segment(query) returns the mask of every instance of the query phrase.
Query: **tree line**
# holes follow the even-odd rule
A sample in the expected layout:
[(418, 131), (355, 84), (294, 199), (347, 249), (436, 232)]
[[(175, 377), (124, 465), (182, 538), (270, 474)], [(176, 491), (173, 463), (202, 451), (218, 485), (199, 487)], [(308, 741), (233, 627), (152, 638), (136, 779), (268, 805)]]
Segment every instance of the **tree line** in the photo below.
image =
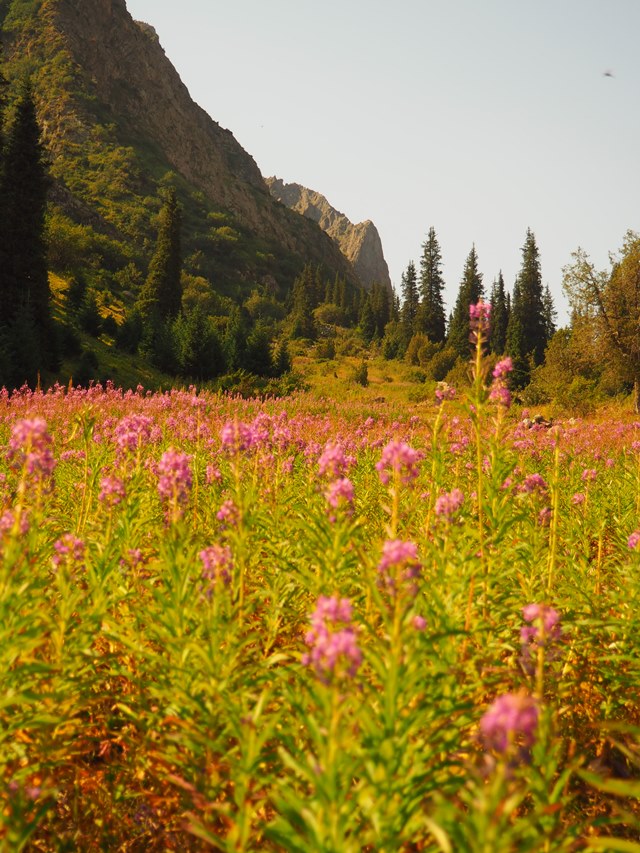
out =
[(511, 292), (507, 291), (501, 271), (487, 293), (479, 267), (477, 251), (474, 244), (466, 259), (455, 303), (447, 318), (444, 300), (445, 283), (442, 272), (442, 255), (435, 229), (431, 226), (423, 246), (418, 269), (412, 260), (402, 274), (401, 291), (401, 305), (396, 323), (388, 329), (382, 347), (395, 356), (413, 351), (421, 342), (427, 355), (438, 356), (441, 373), (452, 367), (458, 358), (466, 360), (469, 353), (469, 306), (482, 299), (490, 302), (492, 323), (489, 349), (495, 355), (510, 355), (514, 364), (513, 382), (516, 387), (523, 387), (529, 382), (533, 370), (544, 361), (545, 350), (556, 330), (556, 314), (552, 296), (548, 287), (543, 287), (539, 251), (534, 233), (528, 228), (522, 250), (522, 264)]

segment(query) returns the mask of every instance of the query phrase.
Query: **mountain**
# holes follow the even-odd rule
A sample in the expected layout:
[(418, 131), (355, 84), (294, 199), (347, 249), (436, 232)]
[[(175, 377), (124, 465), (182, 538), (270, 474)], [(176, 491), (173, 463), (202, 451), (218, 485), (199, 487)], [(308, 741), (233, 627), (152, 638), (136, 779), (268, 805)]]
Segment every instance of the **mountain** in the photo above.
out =
[(159, 190), (169, 185), (175, 188), (184, 209), (185, 271), (208, 281), (214, 291), (236, 297), (267, 281), (284, 295), (306, 262), (322, 266), (329, 277), (338, 275), (357, 285), (357, 275), (332, 240), (315, 224), (282, 206), (273, 199), (253, 158), (239, 144), (230, 131), (219, 126), (193, 100), (164, 51), (152, 26), (133, 21), (124, 0), (0, 0), (0, 33), (11, 100), (27, 77), (31, 83), (52, 170), (51, 263), (61, 273), (81, 263), (91, 283), (113, 289), (123, 280), (127, 286), (145, 273), (154, 237), (154, 219), (160, 207)]
[(382, 244), (376, 226), (369, 220), (354, 225), (343, 213), (333, 208), (326, 198), (319, 193), (295, 183), (285, 183), (277, 177), (270, 177), (265, 180), (273, 196), (289, 208), (318, 223), (323, 230), (335, 241), (344, 255), (352, 264), (363, 285), (369, 290), (374, 283), (383, 284), (390, 292), (392, 288), (388, 267), (383, 252)]

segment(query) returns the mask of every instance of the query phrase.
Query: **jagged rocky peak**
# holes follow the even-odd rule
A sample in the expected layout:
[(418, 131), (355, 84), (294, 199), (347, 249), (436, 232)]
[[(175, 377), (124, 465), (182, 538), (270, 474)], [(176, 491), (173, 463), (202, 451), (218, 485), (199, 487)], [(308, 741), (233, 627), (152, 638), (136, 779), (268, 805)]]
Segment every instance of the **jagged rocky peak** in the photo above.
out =
[(154, 42), (157, 44), (160, 44), (159, 36), (155, 28), (151, 25), (145, 22), (136, 20), (135, 22), (140, 29)]
[(358, 276), (365, 287), (369, 288), (375, 283), (382, 284), (391, 291), (392, 285), (379, 234), (373, 222), (368, 220), (354, 225), (343, 213), (335, 209), (323, 195), (296, 183), (285, 183), (281, 178), (272, 177), (265, 179), (273, 196), (289, 208), (316, 222), (337, 244), (344, 255), (352, 264)]

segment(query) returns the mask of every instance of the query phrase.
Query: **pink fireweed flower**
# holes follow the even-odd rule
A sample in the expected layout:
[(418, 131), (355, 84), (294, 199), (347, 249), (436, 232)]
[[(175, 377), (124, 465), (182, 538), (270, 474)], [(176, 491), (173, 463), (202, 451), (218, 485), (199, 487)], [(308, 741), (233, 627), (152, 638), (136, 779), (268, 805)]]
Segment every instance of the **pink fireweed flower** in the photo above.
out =
[(445, 401), (450, 401), (456, 399), (456, 388), (443, 381), (441, 381), (436, 384), (435, 397), (441, 403)]
[(535, 743), (538, 724), (539, 710), (536, 701), (531, 697), (523, 694), (507, 693), (497, 698), (480, 720), (480, 731), (485, 748), (494, 750), (499, 753), (506, 754), (515, 750), (522, 755)]
[(437, 498), (435, 505), (435, 511), (436, 515), (445, 519), (450, 522), (462, 506), (464, 499), (464, 495), (460, 489), (454, 488), (450, 493), (446, 493)]
[(352, 482), (347, 478), (341, 478), (331, 483), (325, 491), (325, 497), (329, 505), (335, 509), (341, 506), (346, 506), (350, 508), (354, 500), (354, 488)]
[(310, 616), (311, 627), (304, 640), (310, 650), (302, 656), (302, 663), (312, 667), (323, 683), (355, 676), (362, 661), (362, 653), (358, 646), (356, 630), (352, 623), (352, 608), (349, 600), (345, 598), (319, 596), (316, 609)]
[(134, 451), (148, 443), (151, 439), (154, 422), (152, 418), (141, 414), (134, 415), (123, 417), (116, 426), (113, 433), (116, 445), (122, 450)]
[(543, 477), (537, 472), (526, 477), (519, 489), (522, 493), (530, 494), (534, 492), (546, 492), (548, 487)]
[(218, 467), (214, 465), (210, 464), (206, 466), (206, 481), (207, 485), (211, 485), (215, 482), (220, 482), (222, 479), (222, 475)]
[[(0, 516), (0, 537), (5, 534), (13, 533), (16, 523), (16, 513), (9, 509), (3, 512)], [(24, 537), (29, 530), (29, 517), (27, 512), (20, 513), (19, 522), (19, 530), (15, 532)]]
[(231, 551), (228, 546), (214, 545), (200, 551), (199, 556), (203, 565), (201, 576), (203, 580), (208, 582), (207, 586), (204, 590), (206, 596), (210, 598), (216, 586), (219, 584), (226, 586), (230, 585), (233, 562)]
[(584, 493), (576, 493), (572, 496), (571, 501), (572, 505), (577, 506), (584, 504), (586, 497)]
[(383, 450), (380, 461), (375, 466), (382, 483), (386, 485), (390, 482), (393, 473), (399, 476), (402, 483), (409, 484), (419, 476), (418, 464), (423, 457), (423, 452), (414, 449), (405, 442), (390, 441)]
[(321, 476), (328, 475), (333, 478), (337, 478), (343, 475), (354, 460), (346, 455), (344, 448), (339, 442), (327, 442), (324, 449), (318, 461), (319, 472)]
[(412, 624), (416, 631), (423, 632), (426, 628), (427, 624), (427, 620), (423, 616), (418, 614), (413, 617)]
[(191, 456), (169, 448), (162, 456), (158, 464), (157, 470), (159, 478), (157, 487), (160, 497), (165, 501), (173, 503), (175, 512), (187, 502), (192, 485)]
[(592, 482), (596, 480), (597, 476), (597, 469), (584, 469), (581, 475), (581, 480), (584, 482)]
[(52, 439), (48, 432), (46, 421), (41, 418), (18, 420), (12, 427), (8, 448), (7, 459), (17, 467), (24, 467), (28, 474), (39, 480), (45, 480), (51, 477), (56, 466), (56, 462), (51, 448)]
[(507, 356), (507, 357), (497, 362), (492, 372), (493, 378), (498, 380), (503, 379), (510, 373), (513, 371), (513, 365), (511, 357)]
[(629, 550), (636, 550), (640, 542), (640, 531), (634, 531), (629, 537), (627, 542)]
[(492, 385), (490, 390), (489, 397), (490, 401), (502, 406), (507, 409), (511, 407), (512, 397), (510, 390), (500, 381), (495, 381)]
[(229, 421), (223, 426), (220, 434), (222, 447), (229, 453), (233, 455), (246, 453), (255, 448), (259, 440), (259, 436), (257, 430), (250, 424), (237, 421)]
[(550, 525), (553, 516), (553, 512), (551, 507), (543, 507), (538, 514), (538, 523), (541, 527), (545, 527)]
[(119, 478), (107, 475), (101, 479), (100, 486), (100, 492), (98, 496), (99, 501), (103, 502), (108, 506), (115, 506), (122, 502), (125, 497), (126, 492), (124, 482)]
[(379, 575), (379, 585), (384, 586), (392, 596), (403, 593), (414, 599), (417, 594), (418, 588), (416, 581), (420, 574), (422, 567), (418, 557), (417, 545), (413, 542), (400, 540), (387, 540), (383, 545), (382, 556), (377, 567)]
[(480, 299), (476, 304), (469, 304), (469, 312), (471, 339), (475, 344), (478, 334), (486, 339), (490, 331), (490, 322), (491, 304)]
[(544, 649), (546, 660), (553, 660), (557, 658), (559, 653), (558, 645), (563, 636), (560, 624), (560, 614), (551, 606), (532, 603), (522, 608), (522, 614), (525, 622), (530, 623), (522, 627), (520, 632), (521, 642), (521, 654), (520, 661), (523, 668), (528, 674), (533, 674), (539, 649)]
[(53, 565), (56, 570), (63, 564), (70, 568), (81, 565), (85, 552), (85, 543), (80, 539), (71, 533), (67, 533), (54, 543), (54, 554), (52, 558)]
[(232, 499), (225, 500), (216, 514), (216, 519), (222, 523), (223, 527), (233, 527), (237, 525), (240, 517), (240, 511)]

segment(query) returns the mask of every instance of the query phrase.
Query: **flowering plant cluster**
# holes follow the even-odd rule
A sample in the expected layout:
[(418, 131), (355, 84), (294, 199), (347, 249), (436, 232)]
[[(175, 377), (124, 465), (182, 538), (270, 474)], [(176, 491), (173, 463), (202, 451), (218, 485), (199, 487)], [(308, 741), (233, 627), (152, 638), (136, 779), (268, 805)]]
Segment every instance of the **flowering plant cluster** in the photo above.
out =
[(323, 682), (338, 681), (355, 676), (362, 662), (362, 653), (358, 645), (356, 629), (352, 623), (352, 607), (350, 601), (344, 598), (320, 596), (317, 601), (316, 609), (310, 616), (311, 627), (304, 639), (310, 650), (302, 656), (302, 663), (311, 667)]

